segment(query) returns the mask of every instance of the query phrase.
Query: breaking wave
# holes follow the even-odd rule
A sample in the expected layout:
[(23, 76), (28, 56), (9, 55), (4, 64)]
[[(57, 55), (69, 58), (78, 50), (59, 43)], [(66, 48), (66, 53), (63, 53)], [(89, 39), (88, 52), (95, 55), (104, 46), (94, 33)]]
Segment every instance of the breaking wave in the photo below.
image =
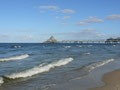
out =
[(92, 47), (94, 45), (89, 45), (89, 47)]
[(103, 61), (91, 64), (85, 67), (84, 69), (87, 69), (89, 72), (93, 70), (98, 67), (100, 67), (104, 65), (114, 61), (114, 59), (109, 59), (104, 61)]
[(3, 79), (4, 78), (0, 77), (0, 87), (2, 83), (4, 83)]
[(64, 48), (71, 48), (71, 46), (64, 46)]
[(113, 45), (114, 48), (116, 45)]
[(21, 48), (23, 46), (17, 45), (15, 46), (11, 47), (13, 48)]
[(84, 55), (90, 55), (92, 53), (87, 52), (89, 53), (81, 53)]
[(5, 75), (4, 77), (9, 79), (13, 79), (22, 78), (30, 77), (37, 74), (50, 71), (51, 69), (57, 67), (65, 65), (74, 60), (73, 59), (73, 58), (70, 57), (70, 58), (61, 59), (61, 60), (54, 62), (51, 63), (46, 65), (45, 64), (41, 64), (30, 69), (20, 72), (14, 73), (9, 75)]
[(73, 69), (73, 71), (77, 71), (82, 70), (86, 71), (87, 73), (84, 74), (84, 75), (74, 78), (68, 81), (77, 80), (78, 80), (87, 76), (89, 73), (90, 72), (95, 69), (99, 67), (104, 66), (104, 65), (114, 61), (114, 59), (109, 59), (107, 60), (98, 62), (87, 65), (84, 66), (80, 68)]
[(30, 56), (28, 54), (24, 54), (24, 55), (17, 56), (5, 58), (0, 59), (0, 62), (11, 61), (24, 59)]
[(82, 46), (81, 45), (77, 45), (77, 47), (81, 48)]

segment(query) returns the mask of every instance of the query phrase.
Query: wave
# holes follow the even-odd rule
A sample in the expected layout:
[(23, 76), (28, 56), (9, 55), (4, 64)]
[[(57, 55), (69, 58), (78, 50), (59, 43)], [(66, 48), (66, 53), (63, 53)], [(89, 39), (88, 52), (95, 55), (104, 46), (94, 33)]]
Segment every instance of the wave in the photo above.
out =
[(27, 54), (23, 54), (23, 55), (11, 57), (5, 58), (0, 59), (0, 62), (11, 61), (24, 59), (30, 56)]
[(1, 84), (5, 83), (4, 82), (2, 77), (0, 77), (0, 87), (1, 85)]
[(71, 46), (64, 46), (64, 48), (71, 48)]
[(103, 61), (91, 64), (85, 67), (84, 69), (87, 69), (89, 72), (95, 69), (96, 68), (100, 67), (104, 65), (114, 61), (114, 59), (109, 59), (104, 61)]
[(96, 68), (103, 66), (106, 64), (107, 64), (114, 61), (116, 59), (109, 59), (107, 60), (101, 61), (94, 63), (90, 63), (86, 65), (79, 68), (73, 69), (73, 71), (76, 71), (81, 70), (81, 69), (89, 72), (95, 69)]
[(89, 47), (92, 47), (94, 45), (89, 45)]
[(76, 45), (80, 48), (83, 46), (80, 45)]
[(87, 52), (89, 53), (83, 53), (83, 55), (90, 55), (92, 53)]
[(46, 65), (42, 64), (39, 65), (27, 70), (20, 72), (14, 73), (9, 75), (5, 75), (4, 77), (10, 79), (24, 78), (33, 76), (34, 75), (42, 73), (47, 72), (56, 67), (62, 66), (67, 64), (72, 61), (73, 61), (73, 58), (70, 57), (70, 58), (61, 59), (61, 60), (54, 62), (51, 63)]
[(11, 47), (13, 48), (21, 48), (23, 46), (17, 45), (15, 46)]
[(114, 48), (116, 45), (113, 45)]
[(95, 69), (99, 67), (104, 66), (104, 65), (114, 61), (114, 59), (109, 59), (107, 60), (98, 62), (87, 65), (84, 66), (80, 68), (73, 69), (72, 71), (76, 71), (83, 70), (86, 72), (84, 75), (74, 78), (68, 81), (77, 80), (78, 80), (87, 76), (89, 73), (90, 72)]

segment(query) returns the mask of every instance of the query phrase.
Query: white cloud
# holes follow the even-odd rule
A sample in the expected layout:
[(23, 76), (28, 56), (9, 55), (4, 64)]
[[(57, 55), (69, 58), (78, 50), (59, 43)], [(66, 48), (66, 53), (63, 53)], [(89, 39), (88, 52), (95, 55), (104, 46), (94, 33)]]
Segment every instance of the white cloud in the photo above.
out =
[[(87, 29), (83, 29), (82, 33), (91, 35), (92, 37), (92, 35), (97, 37), (95, 38), (104, 38), (105, 36), (105, 35), (100, 33), (95, 30), (97, 29), (93, 29), (89, 28)], [(93, 39), (94, 39), (94, 38), (93, 37)]]
[(68, 25), (68, 23), (61, 23), (62, 26), (64, 26)]
[(74, 25), (87, 25), (89, 23), (84, 22), (80, 21), (82, 22), (78, 22)]
[(120, 15), (110, 15), (106, 17), (105, 18), (105, 19), (110, 20), (120, 20)]
[(74, 14), (76, 12), (74, 10), (70, 9), (66, 9), (62, 10), (62, 13), (70, 14)]
[(95, 32), (97, 30), (92, 28), (88, 28), (86, 29), (82, 29), (82, 31), (89, 32)]
[(80, 31), (68, 32), (58, 33), (54, 34), (57, 36), (60, 35), (60, 37), (64, 37), (65, 40), (101, 40), (106, 39), (106, 35), (103, 34), (97, 31), (96, 30), (96, 29), (89, 28), (87, 29), (83, 29)]
[(44, 13), (46, 11), (42, 11), (43, 9), (46, 10), (55, 10), (56, 13), (71, 14), (74, 14), (76, 12), (74, 10), (70, 9), (62, 9), (58, 6), (54, 5), (42, 5), (44, 6), (34, 7), (32, 8), (40, 8), (41, 9), (40, 13)]
[(4, 34), (0, 34), (0, 42), (27, 42), (28, 41), (29, 42), (30, 40), (30, 43), (32, 38), (33, 40), (33, 36), (31, 35), (25, 34), (27, 35), (14, 35)]
[(76, 23), (75, 25), (87, 25), (93, 23), (101, 23), (105, 21), (101, 19), (100, 19), (96, 16), (89, 16), (88, 19), (84, 19), (84, 20)]
[(96, 16), (89, 16), (88, 19), (85, 19), (85, 22), (90, 23), (100, 23), (105, 22), (101, 19), (100, 19)]
[(40, 11), (40, 13), (45, 13), (45, 11)]
[(72, 17), (68, 16), (66, 16), (61, 19), (65, 20), (68, 20)]
[(60, 18), (58, 17), (60, 16), (56, 16), (56, 19)]
[(41, 6), (38, 8), (43, 9), (47, 9), (56, 10), (60, 8), (58, 6), (50, 5), (48, 6)]
[(0, 38), (9, 37), (7, 34), (0, 34)]

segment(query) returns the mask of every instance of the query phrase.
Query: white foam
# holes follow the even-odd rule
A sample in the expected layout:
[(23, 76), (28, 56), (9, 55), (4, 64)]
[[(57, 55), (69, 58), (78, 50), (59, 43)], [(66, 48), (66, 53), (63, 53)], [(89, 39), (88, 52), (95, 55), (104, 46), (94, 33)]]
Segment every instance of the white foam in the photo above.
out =
[(115, 47), (117, 45), (112, 45)]
[(27, 54), (23, 54), (23, 55), (11, 57), (5, 58), (0, 59), (0, 62), (11, 61), (24, 59), (30, 56)]
[(2, 77), (0, 77), (0, 87), (1, 85), (1, 84), (5, 83), (4, 82)]
[(76, 45), (80, 48), (83, 46), (80, 45)]
[(89, 45), (89, 47), (92, 47), (94, 45)]
[(15, 45), (17, 46), (13, 46), (13, 48), (21, 48), (21, 46), (19, 45)]
[(7, 78), (12, 79), (21, 78), (30, 77), (37, 74), (45, 72), (47, 72), (51, 69), (57, 67), (65, 65), (74, 60), (72, 59), (74, 58), (64, 58), (66, 59), (62, 59), (58, 61), (54, 62), (51, 63), (46, 65), (42, 64), (41, 64), (38, 66), (36, 66), (30, 69), (20, 72), (15, 73), (8, 75), (4, 76)]
[(57, 84), (48, 84), (50, 85), (46, 85), (42, 87), (42, 90), (47, 90), (52, 87), (56, 85)]
[(71, 48), (71, 46), (64, 46), (64, 48)]
[(90, 65), (85, 67), (85, 70), (86, 68), (89, 72), (93, 70), (98, 67), (100, 67), (104, 65), (114, 61), (114, 59), (110, 59), (108, 60), (103, 61), (95, 63), (94, 63)]
[(82, 53), (85, 55), (90, 55), (92, 53), (87, 52), (89, 53)]

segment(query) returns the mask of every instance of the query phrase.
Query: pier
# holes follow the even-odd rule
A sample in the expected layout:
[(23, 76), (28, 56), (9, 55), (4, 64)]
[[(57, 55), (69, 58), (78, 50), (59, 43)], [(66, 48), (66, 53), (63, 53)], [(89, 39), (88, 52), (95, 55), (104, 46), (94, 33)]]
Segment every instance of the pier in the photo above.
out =
[(42, 43), (78, 43), (82, 44), (89, 43), (104, 44), (116, 44), (120, 43), (120, 38), (113, 38), (115, 39), (111, 38), (104, 40), (63, 40), (59, 41), (57, 40), (52, 36), (46, 41)]
[(82, 43), (80, 44), (85, 43), (105, 43), (106, 40), (61, 40), (63, 41), (59, 41), (59, 43)]

